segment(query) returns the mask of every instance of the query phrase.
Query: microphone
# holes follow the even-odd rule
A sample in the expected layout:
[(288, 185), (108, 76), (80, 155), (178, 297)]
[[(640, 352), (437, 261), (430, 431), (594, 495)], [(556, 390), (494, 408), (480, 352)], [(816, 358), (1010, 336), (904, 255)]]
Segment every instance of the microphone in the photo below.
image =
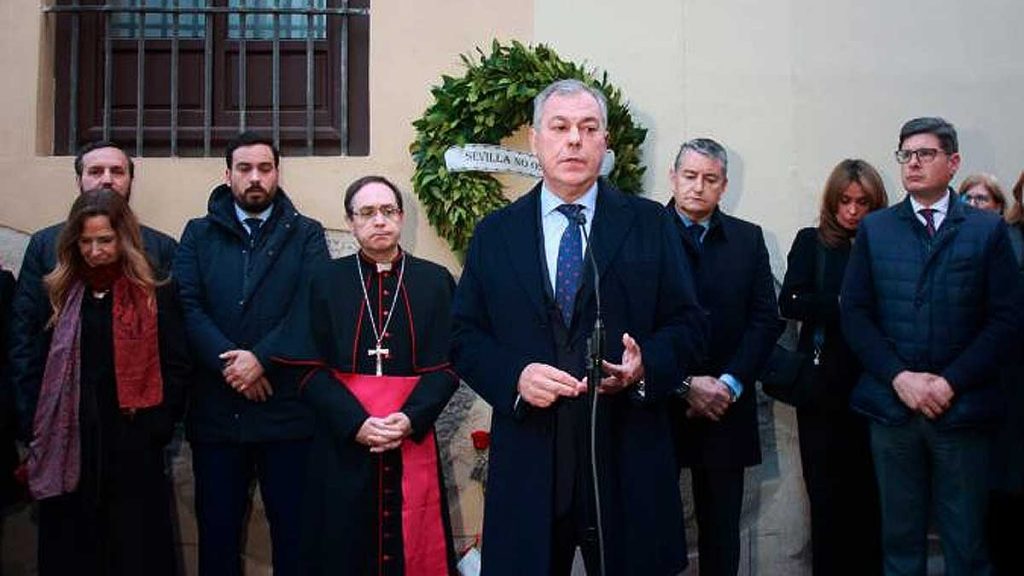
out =
[(589, 428), (590, 426), (590, 457), (592, 484), (595, 504), (594, 509), (597, 538), (598, 575), (605, 576), (605, 548), (601, 513), (600, 484), (598, 474), (596, 440), (596, 418), (598, 394), (597, 390), (602, 378), (602, 360), (605, 336), (600, 293), (600, 274), (586, 227), (587, 217), (581, 210), (576, 217), (576, 223), (579, 227), (587, 244), (586, 257), (593, 271), (596, 309), (594, 329), (587, 341), (587, 375), (588, 383), (587, 394), (590, 406)]
[(595, 334), (597, 326), (601, 326), (603, 339), (603, 332), (602, 309), (600, 293), (600, 276), (598, 266), (595, 259), (586, 227), (587, 217), (581, 210), (576, 216), (576, 223), (580, 228), (587, 245), (585, 256), (589, 263), (593, 271), (596, 309)]

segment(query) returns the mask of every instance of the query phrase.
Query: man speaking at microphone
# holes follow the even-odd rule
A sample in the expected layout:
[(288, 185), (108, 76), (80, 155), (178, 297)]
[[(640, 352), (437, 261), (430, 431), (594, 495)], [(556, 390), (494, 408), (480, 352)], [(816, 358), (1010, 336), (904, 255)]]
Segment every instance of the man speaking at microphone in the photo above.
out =
[[(576, 80), (560, 80), (547, 87), (535, 98), (531, 143), (542, 168), (543, 181), (524, 197), (484, 219), (476, 228), (453, 304), (453, 361), (459, 373), (493, 408), (491, 455), (484, 518), (482, 571), (487, 576), (507, 574), (568, 575), (578, 547), (590, 574), (635, 575), (677, 574), (686, 566), (685, 535), (665, 399), (679, 386), (689, 362), (701, 348), (706, 327), (672, 221), (657, 203), (625, 195), (598, 175), (607, 144), (607, 103), (601, 92)], [(585, 381), (587, 348), (600, 304), (605, 330), (601, 383)], [(597, 385), (596, 448), (597, 492), (592, 472), (587, 385)], [(601, 279), (595, 291), (595, 270)]]

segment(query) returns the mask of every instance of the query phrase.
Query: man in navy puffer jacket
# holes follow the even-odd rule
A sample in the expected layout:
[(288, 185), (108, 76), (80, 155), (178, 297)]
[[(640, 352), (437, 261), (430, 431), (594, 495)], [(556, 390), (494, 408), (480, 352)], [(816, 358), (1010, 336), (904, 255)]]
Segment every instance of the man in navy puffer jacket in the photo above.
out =
[(884, 573), (925, 575), (929, 515), (932, 509), (942, 542), (948, 576), (990, 574), (984, 536), (989, 441), (987, 432), (1000, 416), (996, 369), (1017, 331), (1018, 275), (1005, 224), (998, 217), (957, 202), (947, 188), (960, 163), (955, 128), (941, 118), (917, 118), (902, 126), (896, 157), (908, 197), (896, 205), (868, 216), (860, 225), (841, 293), (842, 330), (866, 369), (851, 397), (852, 408), (870, 417), (871, 444), (881, 496)]
[(187, 223), (174, 263), (190, 346), (198, 370), (186, 423), (192, 450), (199, 546), (199, 576), (242, 576), (241, 542), (254, 479), (258, 481), (271, 533), (273, 572), (276, 576), (292, 576), (299, 573), (299, 526), (307, 447), (313, 430), (313, 416), (298, 397), (297, 387), (264, 371), (269, 365), (271, 335), (287, 316), (292, 300), (307, 271), (329, 258), (322, 224), (300, 213), (279, 185), (279, 153), (272, 140), (245, 132), (227, 144), (225, 182), (211, 192), (207, 215)]

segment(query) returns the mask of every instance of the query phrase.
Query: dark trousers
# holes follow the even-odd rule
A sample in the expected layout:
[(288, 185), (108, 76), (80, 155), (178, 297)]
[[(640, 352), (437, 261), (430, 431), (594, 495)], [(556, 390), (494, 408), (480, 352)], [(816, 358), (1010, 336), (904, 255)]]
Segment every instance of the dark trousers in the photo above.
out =
[(566, 514), (555, 519), (552, 536), (552, 576), (570, 576), (577, 546), (579, 548), (583, 559), (587, 574), (600, 574), (599, 563), (599, 555), (596, 532), (592, 527), (588, 528), (587, 514), (583, 507), (574, 503), (572, 509)]
[(552, 576), (570, 575), (577, 547), (579, 547), (588, 574), (600, 574), (600, 556), (593, 500), (592, 478), (588, 444), (589, 416), (586, 396), (574, 400), (562, 399), (556, 408), (556, 458), (554, 506), (554, 523), (552, 531)]
[(744, 468), (705, 468), (695, 467), (691, 469), (694, 507), (698, 530), (699, 573), (703, 576), (734, 576), (738, 573), (740, 553), (739, 528), (744, 486)]
[(869, 576), (882, 574), (880, 503), (872, 464), (867, 420), (847, 410), (832, 410), (822, 407), (808, 407), (797, 410), (802, 471), (810, 504), (813, 576)]
[(991, 574), (984, 534), (985, 513), (988, 495), (989, 437), (976, 429), (940, 429), (920, 414), (904, 424), (893, 427), (871, 422), (870, 426), (872, 451), (881, 500), (884, 571), (887, 576), (924, 575), (926, 570), (928, 524), (931, 511), (941, 540), (947, 576), (985, 576)]
[(987, 529), (991, 559), (995, 576), (1019, 576), (1024, 574), (1024, 554), (1021, 550), (1020, 524), (1024, 514), (1024, 493), (1011, 493), (999, 491), (990, 491), (990, 506)]
[(289, 440), (283, 441), (252, 443), (192, 443), (196, 511), (199, 536), (199, 575), (204, 576), (241, 576), (242, 538), (250, 504), (251, 485), (254, 479), (258, 481), (272, 540), (273, 573), (277, 576), (292, 576), (298, 574), (300, 547), (300, 530), (302, 493), (307, 465), (308, 440)]

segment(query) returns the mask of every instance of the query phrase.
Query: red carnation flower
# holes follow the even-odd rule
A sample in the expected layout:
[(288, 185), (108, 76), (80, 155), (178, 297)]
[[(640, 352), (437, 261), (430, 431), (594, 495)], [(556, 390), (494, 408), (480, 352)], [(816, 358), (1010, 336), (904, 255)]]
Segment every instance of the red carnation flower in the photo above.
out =
[(471, 434), (473, 445), (476, 450), (488, 450), (490, 443), (490, 433), (485, 430), (475, 430)]

